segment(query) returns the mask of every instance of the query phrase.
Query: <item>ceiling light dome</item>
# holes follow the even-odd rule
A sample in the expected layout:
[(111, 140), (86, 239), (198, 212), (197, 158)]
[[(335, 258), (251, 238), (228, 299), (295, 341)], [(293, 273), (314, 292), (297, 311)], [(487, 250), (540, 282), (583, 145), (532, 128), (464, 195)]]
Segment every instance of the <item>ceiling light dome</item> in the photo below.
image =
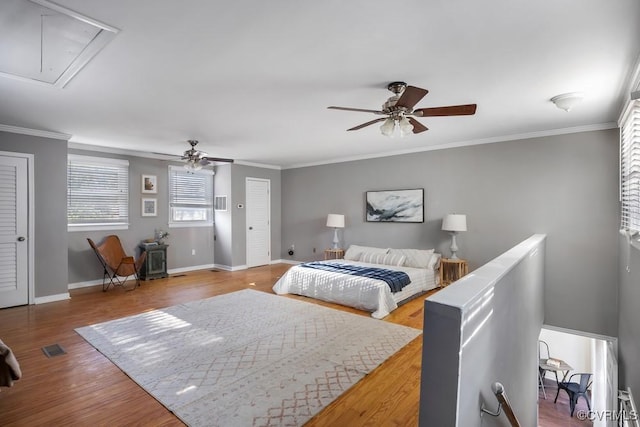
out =
[(572, 92), (554, 96), (551, 100), (558, 108), (569, 112), (574, 106), (578, 104), (583, 100), (584, 96), (583, 92)]

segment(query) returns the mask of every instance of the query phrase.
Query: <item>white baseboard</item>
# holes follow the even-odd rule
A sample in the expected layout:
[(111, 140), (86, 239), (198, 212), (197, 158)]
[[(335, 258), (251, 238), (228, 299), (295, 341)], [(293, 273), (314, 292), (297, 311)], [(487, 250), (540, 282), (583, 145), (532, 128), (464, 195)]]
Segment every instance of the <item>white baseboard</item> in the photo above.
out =
[[(247, 265), (232, 266), (217, 264), (215, 264), (215, 268), (222, 270), (229, 271), (236, 271), (249, 269)], [(301, 263), (299, 261), (280, 259), (276, 259), (278, 260), (271, 260), (269, 264), (270, 265), (272, 265), (282, 263), (296, 265)]]
[(61, 293), (63, 294), (47, 295), (49, 296), (40, 297), (36, 297), (35, 300), (35, 304), (40, 304), (53, 302), (66, 300), (70, 299), (70, 294), (68, 293)]
[(175, 274), (187, 272), (191, 271), (209, 269), (216, 268), (216, 264), (206, 264), (204, 265), (192, 266), (179, 268), (169, 269), (168, 269), (167, 273), (170, 274)]
[[(217, 269), (227, 271), (236, 271), (245, 270), (249, 267), (245, 265), (233, 266), (218, 264), (204, 264), (206, 265), (201, 265), (177, 268), (172, 269), (168, 269), (167, 273), (171, 275), (192, 271), (208, 269)], [(102, 285), (103, 281), (102, 279), (93, 280), (73, 283), (68, 284), (68, 290), (77, 289), (99, 285)], [(269, 264), (275, 264), (282, 263), (295, 265), (301, 263), (298, 261), (280, 259), (278, 260), (271, 260)]]
[(231, 266), (219, 264), (214, 264), (214, 268), (221, 270), (228, 271), (234, 271), (245, 270), (249, 267), (245, 266), (247, 265)]
[[(171, 269), (166, 272), (169, 274), (176, 274), (191, 271), (207, 269), (215, 268), (215, 264), (207, 264), (203, 265), (193, 266)], [(103, 281), (102, 279), (93, 280), (73, 283), (68, 284), (68, 288), (69, 290), (82, 288), (94, 286), (98, 285), (102, 285)]]
[(72, 283), (68, 284), (68, 290), (83, 288), (98, 285), (102, 285), (103, 281), (102, 279), (97, 279), (95, 280)]

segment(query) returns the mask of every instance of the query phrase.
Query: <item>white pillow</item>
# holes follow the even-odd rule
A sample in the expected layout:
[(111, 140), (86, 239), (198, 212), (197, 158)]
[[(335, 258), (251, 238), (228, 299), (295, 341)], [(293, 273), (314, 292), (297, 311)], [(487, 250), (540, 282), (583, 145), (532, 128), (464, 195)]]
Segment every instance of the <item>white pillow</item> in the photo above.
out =
[(363, 246), (354, 245), (350, 245), (350, 246), (345, 253), (344, 258), (346, 260), (358, 261), (360, 259), (360, 255), (364, 252), (377, 253), (381, 253), (385, 254), (389, 252), (389, 248), (379, 248)]
[[(393, 254), (397, 254), (406, 256), (406, 259), (404, 265), (408, 267), (421, 268), (429, 268), (430, 261), (434, 252), (434, 249), (423, 250), (417, 249), (390, 249), (389, 253)], [(434, 263), (437, 261), (436, 259)]]
[(376, 264), (380, 264), (392, 266), (403, 266), (407, 256), (396, 254), (375, 253), (369, 252), (363, 252), (360, 257), (359, 261), (367, 263)]
[(437, 253), (433, 253), (430, 260), (428, 265), (427, 268), (435, 270), (439, 268), (440, 264), (441, 254)]

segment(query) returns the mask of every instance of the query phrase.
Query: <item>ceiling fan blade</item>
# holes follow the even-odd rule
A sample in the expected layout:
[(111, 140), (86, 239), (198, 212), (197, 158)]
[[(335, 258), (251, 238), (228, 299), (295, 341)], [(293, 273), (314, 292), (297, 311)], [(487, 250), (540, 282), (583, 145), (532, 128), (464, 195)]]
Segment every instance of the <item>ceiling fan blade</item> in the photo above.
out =
[(396, 103), (396, 107), (404, 107), (408, 109), (412, 109), (428, 92), (428, 90), (412, 86), (407, 86)]
[(208, 157), (203, 157), (199, 160), (202, 162), (203, 160), (209, 162), (219, 162), (230, 163), (234, 163), (234, 160), (232, 159), (224, 158), (210, 157), (206, 156)]
[(413, 133), (415, 134), (423, 132), (428, 130), (428, 128), (422, 124), (412, 117), (408, 117), (409, 122), (413, 125)]
[(452, 116), (467, 115), (471, 115), (475, 114), (477, 106), (476, 104), (468, 104), (464, 105), (460, 105), (442, 107), (424, 108), (415, 110), (413, 114), (420, 117), (441, 116)]
[(373, 120), (354, 127), (346, 130), (349, 131), (358, 130), (360, 129), (378, 122), (384, 121), (387, 119), (385, 118), (379, 118)]
[(337, 110), (350, 111), (363, 112), (367, 112), (377, 114), (385, 114), (384, 112), (379, 110), (364, 109), (345, 107), (329, 106), (328, 109), (333, 109)]

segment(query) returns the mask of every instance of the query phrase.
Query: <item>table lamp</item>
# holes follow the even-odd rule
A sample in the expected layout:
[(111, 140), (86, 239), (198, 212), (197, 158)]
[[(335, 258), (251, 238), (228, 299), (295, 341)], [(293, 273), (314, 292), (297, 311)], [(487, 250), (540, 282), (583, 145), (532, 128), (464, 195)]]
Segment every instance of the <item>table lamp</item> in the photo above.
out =
[(345, 222), (344, 215), (338, 214), (328, 214), (326, 226), (329, 227), (333, 227), (334, 229), (333, 249), (338, 249), (339, 245), (338, 228), (344, 228)]
[(452, 239), (451, 248), (452, 255), (451, 255), (450, 259), (458, 259), (456, 253), (458, 249), (456, 242), (456, 236), (459, 232), (463, 231), (467, 231), (466, 215), (462, 214), (447, 214), (443, 220), (442, 225), (442, 230), (447, 231), (451, 234)]

